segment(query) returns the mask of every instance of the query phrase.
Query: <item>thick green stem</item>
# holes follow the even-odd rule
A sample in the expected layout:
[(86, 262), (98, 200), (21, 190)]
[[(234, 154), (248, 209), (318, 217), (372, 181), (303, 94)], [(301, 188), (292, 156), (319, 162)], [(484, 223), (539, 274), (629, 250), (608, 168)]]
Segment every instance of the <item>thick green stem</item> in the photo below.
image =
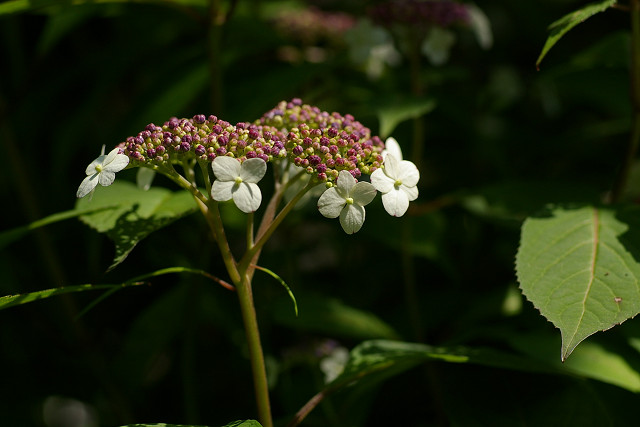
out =
[(630, 94), (632, 109), (632, 128), (625, 158), (611, 193), (611, 202), (618, 202), (622, 196), (626, 187), (630, 172), (636, 156), (640, 142), (640, 0), (631, 0), (629, 5), (631, 21), (631, 58), (630, 81)]
[(254, 385), (254, 392), (257, 405), (259, 421), (265, 427), (273, 427), (266, 370), (255, 308), (253, 300), (251, 281), (247, 275), (246, 270), (241, 270), (242, 281), (235, 283), (239, 300), (251, 363)]

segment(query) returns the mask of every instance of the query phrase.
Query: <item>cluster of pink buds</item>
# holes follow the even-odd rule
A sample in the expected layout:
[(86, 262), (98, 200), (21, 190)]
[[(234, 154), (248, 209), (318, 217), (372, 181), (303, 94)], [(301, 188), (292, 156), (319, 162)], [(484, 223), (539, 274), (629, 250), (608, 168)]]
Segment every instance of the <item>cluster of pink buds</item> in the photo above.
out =
[(237, 158), (241, 161), (251, 158), (260, 158), (267, 162), (288, 156), (282, 140), (283, 136), (274, 128), (254, 125), (243, 122), (233, 125), (214, 116), (197, 115), (190, 119), (182, 119), (172, 118), (160, 126), (151, 123), (135, 136), (130, 137), (119, 145), (123, 153), (130, 158), (132, 166), (153, 165), (162, 165), (187, 159), (197, 159), (201, 161), (211, 162), (218, 156), (228, 156)]
[(376, 136), (371, 136), (371, 131), (348, 114), (344, 116), (337, 113), (330, 113), (302, 103), (301, 99), (294, 99), (289, 102), (283, 101), (256, 121), (256, 125), (277, 128), (284, 137), (284, 144), (289, 160), (297, 166), (304, 168), (320, 182), (334, 182), (342, 170), (348, 171), (357, 180), (363, 173), (369, 175), (381, 166), (383, 162), (382, 152), (385, 144)]

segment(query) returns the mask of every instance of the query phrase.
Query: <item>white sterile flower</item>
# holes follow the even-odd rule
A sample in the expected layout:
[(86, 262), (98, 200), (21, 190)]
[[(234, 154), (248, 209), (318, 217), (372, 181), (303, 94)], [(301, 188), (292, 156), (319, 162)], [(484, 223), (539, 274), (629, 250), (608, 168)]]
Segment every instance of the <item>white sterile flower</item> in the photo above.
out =
[(115, 148), (106, 155), (104, 154), (105, 148), (103, 144), (100, 156), (93, 161), (85, 170), (87, 177), (83, 180), (78, 189), (76, 197), (81, 198), (93, 192), (98, 183), (103, 186), (109, 186), (115, 181), (115, 173), (120, 171), (128, 165), (129, 161), (129, 157), (123, 154), (119, 154), (119, 148)]
[(217, 179), (215, 181), (212, 186), (211, 193), (212, 198), (217, 201), (227, 201), (232, 199), (237, 207), (242, 211), (246, 213), (250, 213), (256, 211), (259, 207), (261, 203), (262, 197), (260, 189), (257, 183), (262, 179), (265, 174), (267, 169), (267, 165), (265, 161), (259, 158), (254, 158), (248, 159), (241, 163), (238, 159), (225, 156), (217, 156), (212, 163), (212, 169)]
[(376, 195), (376, 190), (369, 182), (356, 182), (356, 179), (347, 171), (344, 170), (339, 173), (338, 180), (336, 185), (326, 190), (318, 200), (318, 209), (323, 216), (330, 218), (340, 217), (340, 224), (346, 233), (352, 234), (358, 231), (364, 223), (365, 217), (365, 211), (364, 206), (370, 203)]
[(415, 200), (418, 196), (418, 189), (416, 186), (419, 180), (419, 172), (415, 164), (409, 161), (402, 160), (402, 156), (398, 143), (392, 138), (388, 138), (385, 144), (388, 151), (384, 157), (384, 168), (376, 169), (371, 175), (371, 182), (376, 189), (382, 193), (382, 200), (384, 208), (390, 215), (400, 217), (408, 210), (409, 202)]
[(400, 146), (395, 138), (391, 137), (388, 137), (385, 142), (385, 148), (382, 153), (383, 158), (387, 158), (385, 157), (389, 154), (395, 155), (396, 159), (403, 160), (403, 157)]

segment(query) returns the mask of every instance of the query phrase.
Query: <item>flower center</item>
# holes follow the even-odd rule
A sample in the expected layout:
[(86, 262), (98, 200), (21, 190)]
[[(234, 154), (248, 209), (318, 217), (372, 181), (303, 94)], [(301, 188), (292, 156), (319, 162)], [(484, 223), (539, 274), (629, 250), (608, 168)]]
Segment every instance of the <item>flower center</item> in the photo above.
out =
[(101, 173), (103, 169), (103, 166), (101, 164), (97, 164), (95, 167), (96, 172)]
[(241, 184), (243, 181), (241, 177), (239, 176), (235, 178), (235, 183), (237, 184)]
[(395, 187), (398, 187), (402, 185), (402, 181), (399, 179), (397, 179), (394, 184)]
[(348, 197), (345, 199), (347, 204), (351, 204), (350, 205), (354, 203), (353, 198), (349, 197)]

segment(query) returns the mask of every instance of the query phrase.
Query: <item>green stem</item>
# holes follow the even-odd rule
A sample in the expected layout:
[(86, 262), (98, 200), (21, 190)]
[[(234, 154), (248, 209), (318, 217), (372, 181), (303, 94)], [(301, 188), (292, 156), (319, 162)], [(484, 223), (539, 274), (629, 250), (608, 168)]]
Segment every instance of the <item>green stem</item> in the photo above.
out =
[(236, 284), (236, 288), (240, 305), (252, 369), (255, 397), (257, 405), (259, 421), (263, 427), (273, 427), (266, 370), (263, 351), (260, 339), (257, 317), (253, 300), (251, 281), (247, 275), (245, 269), (241, 274), (242, 280)]
[(640, 0), (631, 0), (629, 5), (631, 21), (631, 58), (630, 81), (630, 93), (632, 108), (632, 128), (630, 136), (629, 143), (623, 165), (618, 175), (611, 193), (611, 202), (616, 202), (620, 201), (626, 187), (630, 172), (634, 162), (640, 143)]
[(306, 186), (292, 199), (291, 199), (268, 226), (262, 234), (259, 232), (257, 236), (257, 241), (251, 249), (247, 250), (239, 263), (239, 268), (244, 269), (249, 268), (251, 264), (256, 264), (257, 260), (253, 262), (252, 261), (254, 257), (261, 249), (268, 240), (275, 230), (306, 192), (318, 183), (311, 182)]

